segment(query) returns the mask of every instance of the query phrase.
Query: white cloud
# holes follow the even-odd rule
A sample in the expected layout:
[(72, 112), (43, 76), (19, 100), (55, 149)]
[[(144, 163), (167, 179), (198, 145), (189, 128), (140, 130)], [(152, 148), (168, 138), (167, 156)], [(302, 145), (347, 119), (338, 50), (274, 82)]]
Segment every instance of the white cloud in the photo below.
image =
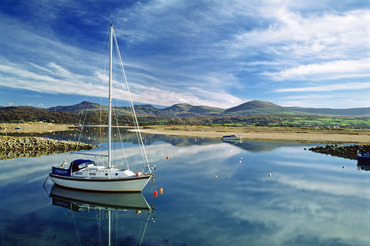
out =
[[(293, 92), (298, 96), (291, 96), (281, 97), (279, 100), (279, 105), (289, 107), (296, 107), (294, 106), (303, 107), (307, 107), (318, 108), (343, 108), (341, 109), (349, 108), (368, 107), (370, 104), (370, 99), (366, 93), (361, 93), (365, 90), (359, 90), (359, 93), (355, 90), (351, 91), (343, 90), (334, 93), (332, 92), (317, 92), (317, 94), (313, 94), (305, 91), (299, 92)], [(361, 101), (361, 104), (357, 103)]]
[[(267, 80), (314, 80), (352, 78), (363, 78), (370, 75), (366, 70), (369, 42), (368, 9), (352, 10), (363, 6), (352, 4), (339, 3), (332, 7), (332, 2), (308, 3), (304, 1), (246, 0), (218, 1), (155, 1), (137, 2), (131, 4), (119, 3), (108, 19), (115, 24), (122, 48), (129, 52), (124, 60), (135, 101), (166, 106), (181, 102), (188, 102), (195, 105), (207, 105), (219, 107), (232, 107), (252, 97), (263, 100), (273, 100), (275, 94), (266, 99), (266, 91), (260, 88), (269, 88), (270, 92), (281, 92), (276, 89), (278, 85)], [(67, 18), (86, 15), (81, 22), (98, 31), (103, 30), (90, 18), (96, 10), (90, 6), (83, 10), (79, 4), (69, 7), (68, 1), (52, 3), (37, 3), (33, 1), (26, 4), (33, 19), (39, 14), (46, 14), (34, 23), (41, 23), (42, 28), (32, 26), (33, 22), (26, 23), (15, 16), (2, 14), (0, 29), (4, 34), (0, 40), (5, 55), (21, 73), (12, 72), (14, 77), (5, 78), (1, 84), (18, 88), (30, 88), (35, 91), (53, 93), (85, 94), (87, 88), (97, 82), (92, 72), (100, 55), (95, 52), (100, 43), (94, 33), (89, 36), (89, 45), (85, 45), (88, 30), (82, 30), (83, 37), (77, 34), (59, 36), (61, 30), (76, 30), (75, 26), (58, 27), (61, 12), (67, 8), (74, 13)], [(9, 29), (17, 30), (17, 38), (10, 36)], [(311, 88), (306, 82), (302, 82), (300, 87)], [(54, 85), (60, 82), (64, 87)], [(90, 45), (96, 43), (95, 48)]]
[[(331, 14), (317, 15), (313, 14), (304, 16), (298, 12), (292, 12), (283, 6), (271, 11), (268, 7), (269, 13), (262, 13), (262, 18), (269, 18), (272, 22), (267, 29), (256, 29), (238, 34), (226, 45), (230, 45), (237, 50), (250, 49), (253, 47), (264, 47), (266, 52), (281, 56), (290, 55), (289, 59), (296, 57), (301, 57), (306, 59), (342, 57), (342, 59), (349, 56), (361, 56), (368, 44), (368, 18), (370, 10), (360, 10), (345, 12), (341, 14)], [(315, 57), (302, 57), (311, 55)]]
[(358, 60), (340, 60), (318, 64), (314, 64), (302, 65), (296, 67), (283, 70), (279, 72), (274, 73), (268, 72), (264, 74), (268, 76), (275, 80), (301, 80), (312, 79), (316, 80), (321, 79), (331, 79), (354, 78), (361, 78), (370, 76), (370, 58), (365, 58)]
[(307, 87), (278, 89), (274, 91), (276, 92), (326, 92), (330, 91), (349, 90), (359, 90), (370, 89), (370, 82), (351, 82), (347, 83), (341, 83), (329, 85), (322, 85)]
[[(0, 65), (0, 74), (3, 74), (0, 79), (0, 85), (15, 88), (27, 89), (29, 90), (54, 94), (69, 94), (100, 97), (106, 98), (107, 94), (107, 86), (108, 76), (97, 71), (94, 76), (74, 74), (61, 66), (53, 62), (48, 63), (46, 68), (34, 64), (30, 67), (24, 67), (18, 64), (7, 62), (7, 65)], [(183, 88), (174, 90), (174, 88), (162, 89), (150, 86), (144, 86), (137, 83), (130, 83), (130, 89), (134, 102), (162, 105), (169, 106), (181, 102), (186, 102), (195, 105), (205, 105), (226, 108), (242, 102), (239, 98), (225, 92), (214, 92), (194, 87)], [(113, 83), (116, 88), (113, 94), (113, 98), (124, 100), (128, 100), (128, 96), (127, 91), (121, 82), (114, 80)], [(37, 69), (33, 71), (30, 71), (32, 67)], [(38, 73), (43, 71), (44, 74)]]

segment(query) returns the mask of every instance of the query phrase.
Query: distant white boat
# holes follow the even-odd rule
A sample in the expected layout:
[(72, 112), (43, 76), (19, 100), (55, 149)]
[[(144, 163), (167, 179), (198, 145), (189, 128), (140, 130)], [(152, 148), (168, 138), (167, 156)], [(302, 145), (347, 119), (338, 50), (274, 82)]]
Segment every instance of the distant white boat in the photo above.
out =
[[(112, 66), (113, 38), (114, 38), (117, 50), (119, 52), (117, 43), (113, 28), (111, 24), (110, 31), (110, 57), (109, 80), (109, 100), (108, 123), (108, 156), (107, 166), (103, 165), (97, 165), (94, 161), (81, 159), (75, 160), (71, 162), (68, 168), (64, 168), (64, 163), (59, 167), (52, 167), (52, 172), (49, 174), (53, 182), (57, 185), (64, 187), (81, 190), (112, 192), (141, 192), (153, 175), (150, 168), (144, 145), (130, 94), (129, 95), (134, 122), (138, 131), (139, 137), (138, 137), (145, 162), (145, 167), (146, 171), (136, 172), (126, 169), (115, 168), (111, 166), (112, 160), (111, 156), (112, 134)], [(125, 83), (128, 91), (128, 88), (126, 76), (124, 76)], [(123, 65), (121, 60), (121, 66), (123, 70)], [(122, 57), (118, 53), (119, 58)]]
[(226, 135), (222, 137), (222, 140), (225, 141), (237, 140), (241, 140), (242, 136), (238, 136), (234, 134), (232, 135)]

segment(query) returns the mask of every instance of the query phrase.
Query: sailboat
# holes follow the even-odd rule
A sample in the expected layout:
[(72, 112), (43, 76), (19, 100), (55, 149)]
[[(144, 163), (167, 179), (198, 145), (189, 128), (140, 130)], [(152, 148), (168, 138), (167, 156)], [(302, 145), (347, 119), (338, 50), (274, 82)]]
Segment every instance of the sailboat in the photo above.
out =
[[(93, 160), (83, 159), (78, 159), (71, 162), (68, 168), (64, 168), (64, 163), (58, 167), (52, 167), (52, 171), (49, 175), (51, 179), (56, 185), (73, 189), (93, 191), (112, 192), (141, 192), (144, 188), (150, 179), (154, 176), (150, 168), (144, 145), (130, 93), (129, 95), (134, 122), (138, 132), (139, 136), (138, 138), (144, 158), (147, 171), (135, 172), (131, 171), (129, 168), (125, 169), (112, 167), (112, 89), (113, 37), (117, 46), (117, 42), (114, 32), (113, 25), (111, 25), (109, 43), (110, 48), (109, 52), (110, 56), (109, 69), (109, 93), (108, 97), (109, 101), (108, 116), (108, 152), (107, 156), (108, 160), (107, 165), (98, 165)], [(124, 77), (126, 84), (127, 82), (126, 75)], [(121, 65), (123, 70), (122, 60)]]

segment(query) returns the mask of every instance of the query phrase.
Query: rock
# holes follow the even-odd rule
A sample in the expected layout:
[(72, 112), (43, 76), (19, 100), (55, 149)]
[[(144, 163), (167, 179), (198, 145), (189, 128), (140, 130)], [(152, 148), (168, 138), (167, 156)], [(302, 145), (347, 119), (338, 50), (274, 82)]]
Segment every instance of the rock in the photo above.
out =
[(324, 147), (320, 146), (312, 148), (309, 148), (309, 150), (314, 152), (319, 153), (340, 157), (348, 159), (357, 159), (358, 152), (370, 152), (370, 145), (355, 145), (345, 146), (331, 145), (327, 145)]
[(95, 148), (96, 146), (88, 144), (70, 141), (61, 141), (36, 137), (4, 137), (0, 139), (0, 159), (5, 159), (21, 157), (29, 157), (47, 155), (71, 151), (88, 150)]

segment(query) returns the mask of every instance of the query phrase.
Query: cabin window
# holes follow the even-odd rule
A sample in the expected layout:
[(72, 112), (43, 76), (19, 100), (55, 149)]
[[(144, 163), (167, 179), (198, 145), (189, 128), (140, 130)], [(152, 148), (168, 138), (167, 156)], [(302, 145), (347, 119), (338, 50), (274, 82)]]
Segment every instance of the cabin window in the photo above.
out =
[(116, 176), (118, 176), (118, 173), (115, 173)]

